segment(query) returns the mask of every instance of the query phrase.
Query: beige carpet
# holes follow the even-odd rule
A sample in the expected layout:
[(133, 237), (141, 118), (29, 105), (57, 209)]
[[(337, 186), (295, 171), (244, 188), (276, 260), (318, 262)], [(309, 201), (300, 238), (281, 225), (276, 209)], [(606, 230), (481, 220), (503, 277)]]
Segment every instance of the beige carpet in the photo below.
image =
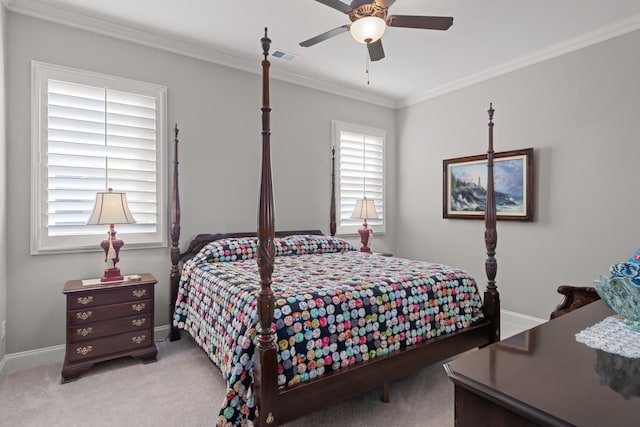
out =
[[(0, 384), (0, 426), (66, 427), (83, 426), (102, 427), (132, 426), (145, 427), (172, 426), (213, 426), (224, 394), (224, 383), (218, 370), (191, 340), (183, 337), (180, 342), (158, 342), (158, 362), (146, 365), (135, 359), (127, 358), (99, 364), (83, 374), (77, 381), (60, 385), (61, 363), (10, 373)], [(420, 371), (414, 376), (391, 384), (391, 403), (381, 403), (379, 392), (372, 392), (286, 424), (287, 427), (332, 426), (453, 426), (453, 386), (446, 376), (440, 362)]]

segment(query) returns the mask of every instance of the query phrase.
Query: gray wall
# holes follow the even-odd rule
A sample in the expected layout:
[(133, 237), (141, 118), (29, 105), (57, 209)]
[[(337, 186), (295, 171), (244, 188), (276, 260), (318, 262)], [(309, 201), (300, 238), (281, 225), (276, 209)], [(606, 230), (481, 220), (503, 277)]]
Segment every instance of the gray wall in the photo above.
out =
[[(0, 6), (0, 321), (6, 320), (7, 298), (7, 226), (6, 217), (7, 209), (6, 202), (7, 186), (6, 175), (7, 171), (6, 150), (6, 97), (5, 90), (6, 86), (5, 79), (6, 53), (6, 14), (4, 6)], [(6, 353), (6, 340), (0, 340), (0, 360), (2, 360)]]
[(531, 223), (498, 222), (498, 283), (505, 309), (546, 319), (560, 299), (555, 289), (561, 284), (590, 285), (597, 276), (608, 273), (611, 264), (626, 260), (640, 244), (638, 181), (638, 160), (640, 156), (640, 57), (636, 54), (640, 41), (640, 32), (635, 32), (402, 109), (398, 113), (398, 180), (397, 254), (442, 262), (466, 268), (476, 275), (480, 282), (485, 283), (484, 265), (483, 222), (442, 218), (442, 160), (486, 152), (488, 102), (495, 103), (495, 150), (500, 151), (531, 147), (535, 148), (535, 221)]
[[(255, 230), (259, 164), (261, 83), (260, 76), (15, 14), (8, 13), (8, 154), (8, 173), (13, 185), (8, 190), (8, 244), (11, 248), (8, 258), (7, 301), (8, 353), (62, 344), (65, 338), (65, 301), (61, 291), (66, 280), (99, 276), (104, 266), (100, 252), (29, 256), (30, 169), (30, 63), (32, 59), (168, 86), (168, 124), (178, 123), (180, 128), (180, 150), (183, 247), (188, 239), (201, 232), (238, 231)], [(272, 80), (272, 152), (276, 206), (276, 226), (280, 229), (319, 228), (327, 232), (330, 189), (330, 148), (332, 119), (385, 128), (388, 136), (389, 168), (389, 218), (395, 218), (395, 114), (392, 110), (283, 82)], [(150, 250), (123, 250), (119, 266), (124, 273), (151, 272), (159, 279), (156, 298), (156, 325), (168, 324), (169, 291), (168, 287), (169, 249)], [(395, 228), (392, 220), (387, 235), (375, 238), (375, 249), (392, 250)], [(256, 73), (260, 72), (260, 45), (256, 38)]]

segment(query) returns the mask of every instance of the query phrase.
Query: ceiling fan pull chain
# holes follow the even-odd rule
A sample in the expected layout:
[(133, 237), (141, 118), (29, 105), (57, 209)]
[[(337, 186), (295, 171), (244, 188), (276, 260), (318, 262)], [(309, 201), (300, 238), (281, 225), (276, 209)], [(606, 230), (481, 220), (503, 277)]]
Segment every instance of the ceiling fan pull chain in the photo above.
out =
[(365, 69), (365, 73), (367, 77), (367, 85), (370, 85), (370, 80), (369, 65), (370, 65), (368, 49), (368, 45), (367, 44), (365, 51), (365, 62), (366, 66)]

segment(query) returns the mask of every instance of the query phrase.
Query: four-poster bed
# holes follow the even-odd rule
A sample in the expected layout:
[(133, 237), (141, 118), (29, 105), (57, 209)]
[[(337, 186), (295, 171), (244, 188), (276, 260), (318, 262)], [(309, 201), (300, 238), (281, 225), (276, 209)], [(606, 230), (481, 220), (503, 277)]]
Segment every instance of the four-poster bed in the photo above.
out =
[(390, 382), (413, 373), (420, 368), (475, 347), (483, 346), (499, 340), (499, 296), (495, 282), (497, 265), (494, 257), (497, 237), (493, 177), (493, 109), (489, 110), (488, 178), (485, 240), (487, 251), (486, 271), (488, 279), (483, 305), (474, 279), (461, 270), (437, 264), (371, 255), (359, 252), (347, 242), (335, 237), (335, 176), (332, 164), (331, 236), (323, 236), (319, 230), (275, 232), (270, 152), (269, 55), (270, 41), (265, 30), (265, 37), (261, 39), (263, 54), (262, 156), (257, 233), (198, 234), (184, 254), (179, 251), (180, 207), (178, 185), (178, 130), (175, 131), (174, 174), (172, 198), (171, 295), (172, 341), (180, 338), (180, 330), (186, 330), (227, 376), (228, 394), (217, 424), (240, 423), (248, 417), (257, 425), (279, 425), (316, 410), (380, 387), (387, 402)]

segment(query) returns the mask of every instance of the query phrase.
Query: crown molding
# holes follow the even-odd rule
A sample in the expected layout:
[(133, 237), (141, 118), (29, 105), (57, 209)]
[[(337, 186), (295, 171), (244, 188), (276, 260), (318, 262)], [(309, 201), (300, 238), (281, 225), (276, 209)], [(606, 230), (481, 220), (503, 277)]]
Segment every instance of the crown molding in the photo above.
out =
[(401, 99), (397, 103), (396, 108), (402, 108), (416, 104), (456, 90), (479, 83), (486, 80), (550, 59), (614, 38), (640, 29), (640, 15), (637, 15), (584, 35), (533, 53), (514, 60), (441, 86), (419, 94)]
[[(396, 100), (391, 98), (380, 96), (294, 73), (276, 69), (271, 70), (272, 78), (325, 92), (392, 109), (404, 108), (481, 82), (583, 48), (635, 31), (640, 29), (640, 15), (634, 15), (627, 19), (584, 35), (482, 71), (418, 94)], [(261, 71), (255, 65), (255, 61), (221, 52), (186, 41), (156, 33), (140, 30), (109, 21), (105, 18), (89, 16), (67, 9), (52, 6), (36, 0), (1, 0), (6, 8), (12, 12), (95, 33), (162, 50), (259, 75)]]
[[(112, 22), (103, 17), (91, 16), (64, 8), (56, 7), (34, 0), (2, 0), (6, 8), (12, 12), (67, 26), (158, 49), (259, 75), (261, 70), (256, 64), (256, 60), (250, 60), (214, 50), (180, 39), (137, 29), (127, 26)], [(272, 69), (271, 74), (272, 78), (372, 104), (394, 109), (396, 108), (396, 101), (392, 99), (349, 88), (282, 70)]]

